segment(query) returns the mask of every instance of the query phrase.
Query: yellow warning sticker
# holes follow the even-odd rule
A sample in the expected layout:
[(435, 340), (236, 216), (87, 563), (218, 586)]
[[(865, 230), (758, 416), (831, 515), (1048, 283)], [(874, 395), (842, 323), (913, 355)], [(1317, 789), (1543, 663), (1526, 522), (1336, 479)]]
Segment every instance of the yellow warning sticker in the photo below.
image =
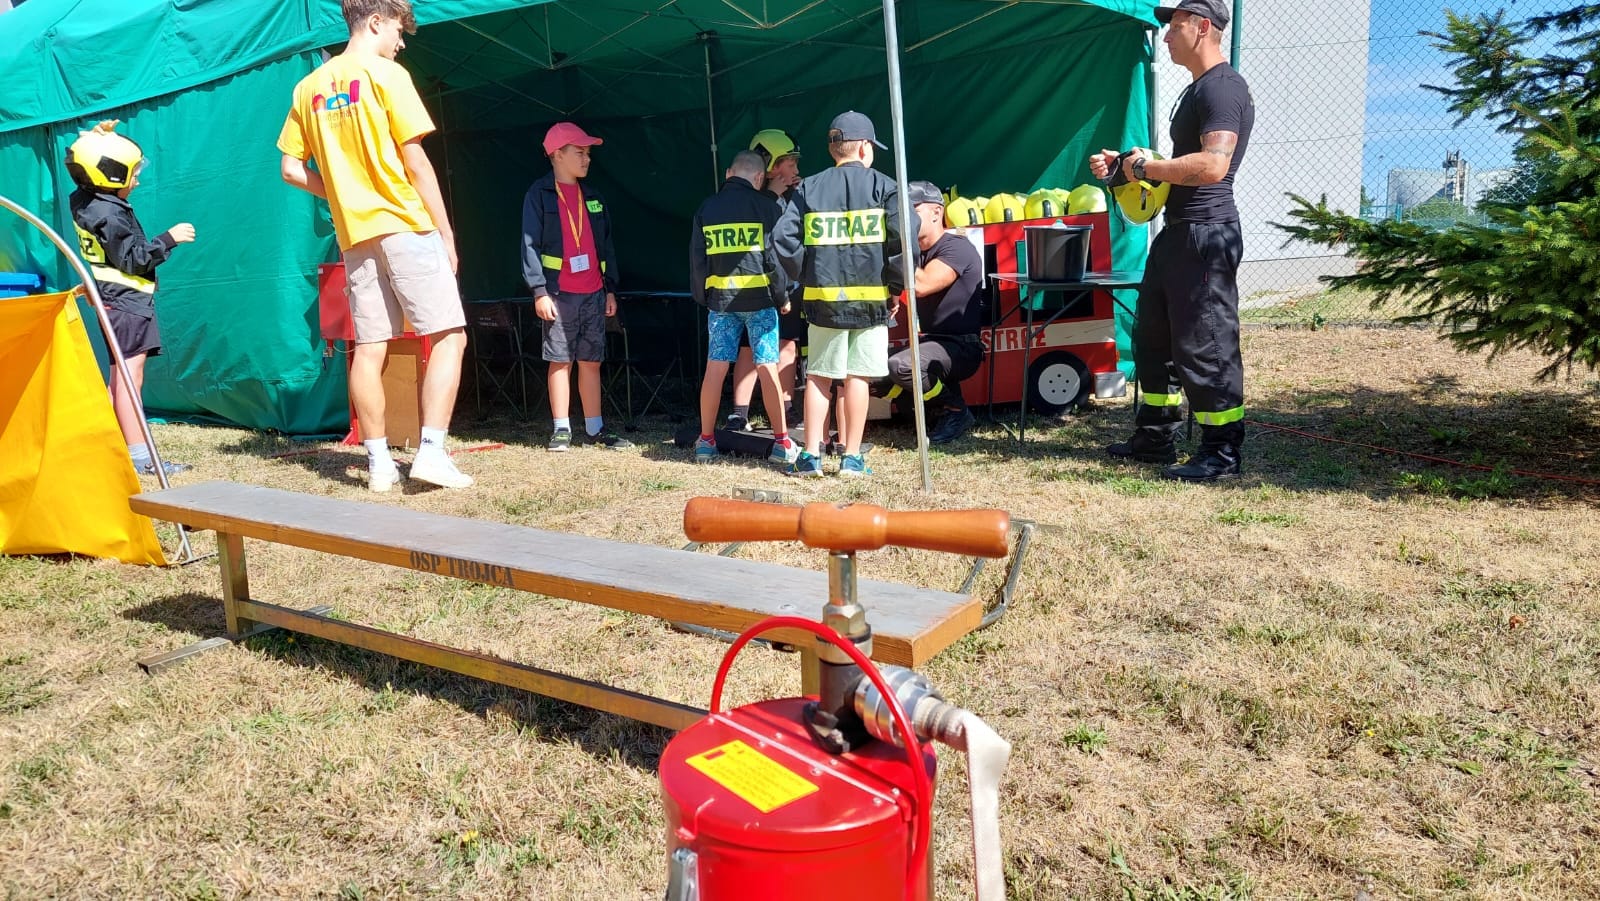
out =
[(764, 813), (769, 813), (798, 799), (818, 791), (818, 787), (741, 740), (736, 740), (687, 759), (689, 765)]

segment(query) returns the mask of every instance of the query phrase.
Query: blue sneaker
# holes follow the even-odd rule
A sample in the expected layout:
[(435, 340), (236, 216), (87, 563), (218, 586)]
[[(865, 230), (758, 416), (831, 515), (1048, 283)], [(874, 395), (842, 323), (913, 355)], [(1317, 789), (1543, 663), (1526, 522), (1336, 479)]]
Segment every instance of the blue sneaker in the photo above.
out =
[(855, 455), (845, 455), (840, 465), (839, 476), (847, 478), (858, 478), (872, 474), (872, 470), (866, 463), (863, 454)]
[(795, 461), (789, 465), (785, 471), (787, 475), (798, 477), (820, 477), (824, 475), (821, 458), (804, 451), (801, 451)]
[(696, 463), (708, 463), (715, 462), (719, 457), (719, 452), (715, 440), (708, 440), (701, 438), (697, 438), (694, 451)]
[(795, 463), (802, 452), (799, 446), (791, 438), (780, 444), (775, 440), (769, 455), (769, 461), (783, 466), (787, 466)]

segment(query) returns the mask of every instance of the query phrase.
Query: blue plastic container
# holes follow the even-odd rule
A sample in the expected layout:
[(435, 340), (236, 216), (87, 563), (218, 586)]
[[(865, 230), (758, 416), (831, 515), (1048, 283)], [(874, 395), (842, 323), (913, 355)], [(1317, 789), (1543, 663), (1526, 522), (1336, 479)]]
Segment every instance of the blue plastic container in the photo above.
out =
[(0, 272), (0, 298), (24, 296), (28, 294), (39, 292), (42, 288), (42, 280), (40, 276), (32, 273)]

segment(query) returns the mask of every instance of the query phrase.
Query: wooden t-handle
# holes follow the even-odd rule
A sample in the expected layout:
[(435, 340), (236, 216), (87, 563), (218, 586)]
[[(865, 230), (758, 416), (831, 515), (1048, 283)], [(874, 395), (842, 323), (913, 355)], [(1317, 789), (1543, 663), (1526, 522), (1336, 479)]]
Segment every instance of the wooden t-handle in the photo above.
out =
[(696, 498), (689, 500), (684, 512), (684, 530), (690, 541), (712, 542), (798, 540), (810, 547), (839, 551), (872, 550), (892, 545), (975, 556), (1002, 558), (1008, 553), (1009, 515), (1002, 510), (920, 511), (892, 512), (876, 505), (815, 503), (797, 507), (717, 498)]

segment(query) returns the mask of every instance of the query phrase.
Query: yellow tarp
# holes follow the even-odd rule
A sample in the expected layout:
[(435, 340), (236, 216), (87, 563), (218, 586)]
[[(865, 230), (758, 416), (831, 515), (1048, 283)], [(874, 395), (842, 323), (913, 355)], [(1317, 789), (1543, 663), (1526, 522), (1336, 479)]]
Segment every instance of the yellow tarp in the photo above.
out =
[(11, 555), (69, 553), (118, 559), (129, 563), (164, 565), (166, 561), (149, 518), (131, 513), (127, 498), (141, 491), (76, 303), (71, 293), (0, 299), (0, 552)]

